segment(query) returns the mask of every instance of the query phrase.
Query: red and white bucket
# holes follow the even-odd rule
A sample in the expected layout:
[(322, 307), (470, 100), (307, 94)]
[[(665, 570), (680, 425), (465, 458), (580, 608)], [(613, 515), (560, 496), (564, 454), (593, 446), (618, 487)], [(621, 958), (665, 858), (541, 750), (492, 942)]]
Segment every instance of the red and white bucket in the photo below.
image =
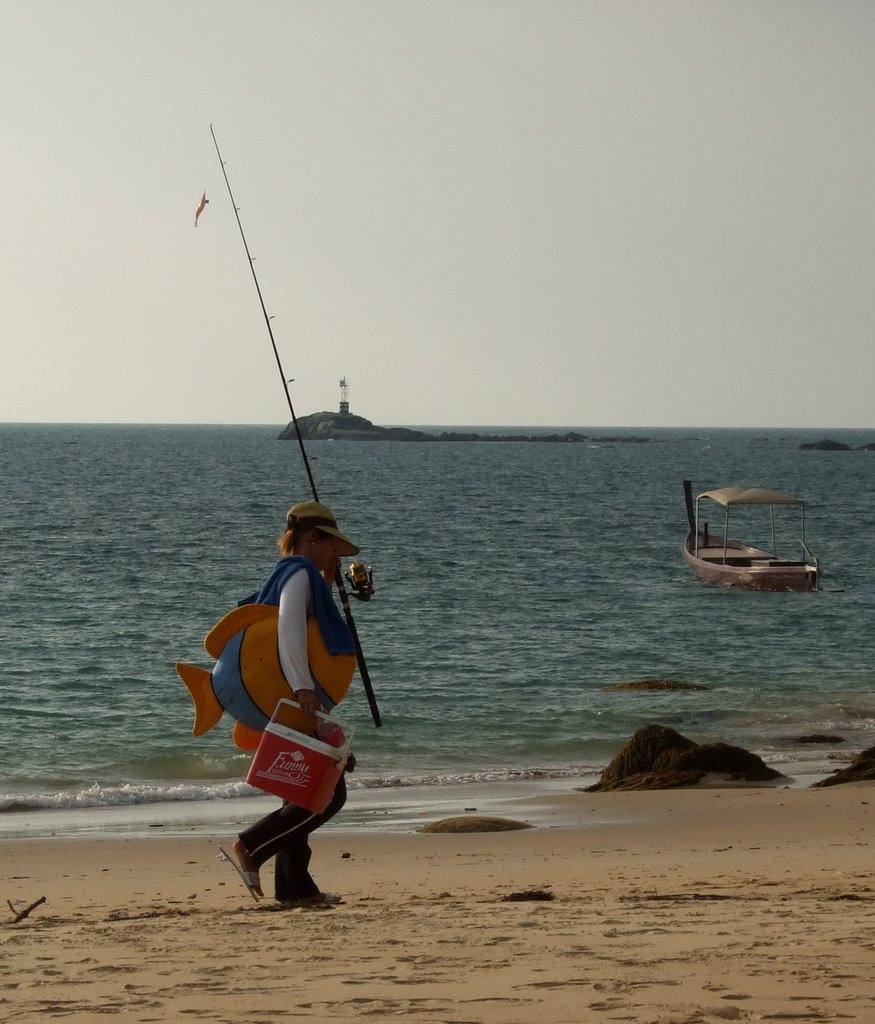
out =
[(280, 719), (284, 704), (295, 711), (299, 710), (297, 703), (286, 699), (281, 699), (263, 733), (246, 778), (247, 783), (301, 807), (320, 813), (324, 811), (344, 770), (350, 752), (354, 729), (321, 712), (316, 713), (321, 739), (281, 724)]

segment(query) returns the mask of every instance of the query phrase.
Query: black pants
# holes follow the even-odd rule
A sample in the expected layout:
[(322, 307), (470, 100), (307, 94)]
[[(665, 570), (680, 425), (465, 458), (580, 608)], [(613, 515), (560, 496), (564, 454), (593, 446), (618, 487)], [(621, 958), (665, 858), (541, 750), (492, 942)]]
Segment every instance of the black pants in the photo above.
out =
[(318, 895), (320, 891), (308, 870), (312, 852), (309, 845), (309, 835), (339, 812), (345, 804), (347, 795), (345, 777), (341, 775), (331, 800), (321, 815), (287, 802), (238, 835), (253, 861), (259, 867), (271, 857), (275, 857), (275, 898), (283, 902), (305, 899)]

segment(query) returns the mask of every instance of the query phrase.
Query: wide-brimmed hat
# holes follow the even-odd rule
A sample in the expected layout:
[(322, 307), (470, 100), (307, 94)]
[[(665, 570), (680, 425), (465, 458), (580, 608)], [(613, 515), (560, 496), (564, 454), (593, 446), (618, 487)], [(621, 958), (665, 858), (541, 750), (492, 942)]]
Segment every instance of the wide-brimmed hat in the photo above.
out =
[(287, 513), (286, 522), (288, 529), (306, 528), (314, 528), (337, 539), (341, 543), (340, 554), (352, 556), (358, 554), (360, 549), (339, 530), (334, 513), (324, 504), (314, 501), (304, 501), (293, 506)]

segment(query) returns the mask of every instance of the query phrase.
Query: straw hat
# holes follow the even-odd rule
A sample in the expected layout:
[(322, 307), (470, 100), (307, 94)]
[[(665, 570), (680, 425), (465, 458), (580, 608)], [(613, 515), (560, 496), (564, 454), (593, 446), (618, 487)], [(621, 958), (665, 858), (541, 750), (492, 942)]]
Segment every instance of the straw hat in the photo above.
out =
[(338, 529), (335, 515), (327, 505), (314, 501), (303, 501), (290, 508), (287, 514), (286, 521), (287, 529), (308, 528), (315, 528), (322, 532), (335, 538), (341, 542), (340, 554), (351, 556), (359, 553), (359, 548)]

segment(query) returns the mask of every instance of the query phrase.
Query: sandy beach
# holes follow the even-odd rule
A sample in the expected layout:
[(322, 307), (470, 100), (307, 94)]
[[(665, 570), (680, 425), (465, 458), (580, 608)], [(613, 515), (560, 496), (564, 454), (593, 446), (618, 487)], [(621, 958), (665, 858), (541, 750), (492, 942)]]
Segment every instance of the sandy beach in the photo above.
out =
[[(290, 1019), (301, 1022), (415, 1019), (423, 1024), (512, 1024), (629, 1021), (658, 1024), (740, 1021), (871, 1021), (875, 996), (875, 894), (871, 840), (875, 789), (864, 783), (821, 790), (781, 788), (706, 788), (645, 793), (569, 794), (554, 797), (555, 826), (539, 805), (538, 827), (516, 832), (453, 834), (327, 832), (314, 837), (314, 875), (324, 888), (344, 895), (344, 904), (328, 909), (278, 909), (272, 901), (254, 902), (230, 865), (217, 859), (217, 846), (234, 838), (229, 834), (182, 836), (0, 840), (4, 909), (0, 1017), (11, 1022), (63, 1021), (84, 1024), (118, 1013), (131, 1022), (198, 1020), (239, 1024)], [(46, 900), (16, 924), (12, 916), (43, 896)]]

